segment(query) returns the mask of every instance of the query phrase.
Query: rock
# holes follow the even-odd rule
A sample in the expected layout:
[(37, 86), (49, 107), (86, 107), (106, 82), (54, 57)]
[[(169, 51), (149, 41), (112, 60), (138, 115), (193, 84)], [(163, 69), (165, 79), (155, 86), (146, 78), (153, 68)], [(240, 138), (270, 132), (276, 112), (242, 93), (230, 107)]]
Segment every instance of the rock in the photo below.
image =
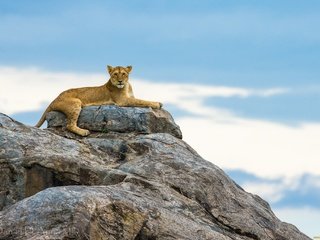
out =
[[(134, 132), (142, 134), (157, 133), (168, 133), (178, 138), (182, 139), (182, 134), (178, 125), (177, 126), (169, 113), (163, 109), (159, 110), (158, 109), (126, 107), (120, 107), (113, 105), (104, 105), (102, 106), (91, 106), (83, 108), (79, 117), (78, 125), (82, 128), (97, 132), (111, 132), (130, 133)], [(49, 128), (56, 127), (66, 127), (66, 119), (64, 113), (53, 111), (48, 113), (46, 118)]]
[[(84, 138), (72, 134), (67, 136), (65, 132), (47, 129), (43, 130), (23, 125), (0, 113), (0, 211), (0, 239), (176, 239), (217, 239), (221, 240), (278, 239), (302, 240), (310, 239), (292, 225), (280, 221), (271, 210), (269, 204), (257, 196), (246, 192), (229, 178), (220, 168), (202, 158), (187, 144), (182, 140), (169, 133), (147, 133), (106, 131), (102, 133), (98, 132)], [(129, 108), (122, 111), (140, 111)]]

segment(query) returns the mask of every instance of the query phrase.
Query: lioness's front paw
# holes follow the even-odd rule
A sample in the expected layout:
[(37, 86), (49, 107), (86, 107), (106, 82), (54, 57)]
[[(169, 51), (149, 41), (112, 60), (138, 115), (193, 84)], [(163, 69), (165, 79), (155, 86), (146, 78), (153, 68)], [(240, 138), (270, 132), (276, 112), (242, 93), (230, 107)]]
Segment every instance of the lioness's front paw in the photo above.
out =
[(77, 133), (81, 136), (83, 136), (84, 137), (89, 135), (90, 133), (90, 131), (85, 129), (80, 129)]
[(152, 108), (157, 109), (161, 109), (162, 105), (163, 107), (162, 103), (158, 102), (154, 102), (156, 103), (153, 103)]

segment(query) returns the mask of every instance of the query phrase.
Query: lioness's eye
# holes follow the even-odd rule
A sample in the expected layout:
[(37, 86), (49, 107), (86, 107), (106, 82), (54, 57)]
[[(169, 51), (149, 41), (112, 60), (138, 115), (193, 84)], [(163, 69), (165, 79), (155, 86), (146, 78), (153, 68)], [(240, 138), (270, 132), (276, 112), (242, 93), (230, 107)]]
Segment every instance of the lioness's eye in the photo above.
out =
[(114, 76), (117, 76), (119, 74), (115, 73), (114, 72)]

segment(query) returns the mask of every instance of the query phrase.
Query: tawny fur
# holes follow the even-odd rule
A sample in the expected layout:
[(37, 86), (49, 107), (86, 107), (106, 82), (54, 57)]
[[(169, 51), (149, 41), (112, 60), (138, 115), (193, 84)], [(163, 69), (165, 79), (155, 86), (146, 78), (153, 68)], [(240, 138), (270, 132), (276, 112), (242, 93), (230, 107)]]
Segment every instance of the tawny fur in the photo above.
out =
[(142, 100), (134, 98), (132, 87), (128, 81), (130, 73), (132, 69), (132, 66), (124, 67), (119, 66), (115, 67), (107, 66), (110, 78), (106, 84), (96, 87), (89, 87), (70, 89), (63, 92), (49, 105), (36, 125), (36, 127), (40, 127), (44, 123), (47, 113), (51, 111), (59, 111), (64, 113), (67, 118), (67, 129), (72, 132), (82, 136), (86, 136), (90, 134), (88, 130), (77, 127), (77, 121), (82, 107), (94, 105), (112, 105), (136, 107), (151, 107), (157, 109), (161, 108), (162, 104), (157, 102)]

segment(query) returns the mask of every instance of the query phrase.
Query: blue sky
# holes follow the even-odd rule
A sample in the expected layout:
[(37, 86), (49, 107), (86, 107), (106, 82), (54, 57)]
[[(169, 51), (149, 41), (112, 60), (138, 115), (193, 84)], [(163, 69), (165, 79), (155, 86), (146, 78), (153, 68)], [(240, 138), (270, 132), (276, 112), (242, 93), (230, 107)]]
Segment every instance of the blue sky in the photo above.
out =
[[(41, 1), (37, 0), (17, 1), (1, 0), (0, 6), (0, 110), (27, 124), (34, 124), (45, 107), (64, 87), (96, 84), (94, 79), (104, 82), (107, 78), (105, 71), (106, 65), (133, 65), (132, 79), (140, 96), (161, 99), (182, 127), (185, 138), (201, 155), (223, 168), (245, 189), (256, 193), (267, 199), (282, 219), (293, 223), (299, 216), (294, 214), (309, 214), (309, 219), (320, 219), (320, 166), (316, 143), (320, 141), (319, 129), (320, 121), (319, 105), (320, 101), (320, 33), (318, 29), (320, 22), (320, 2), (315, 0), (303, 1), (208, 1), (144, 1), (59, 1)], [(320, 233), (320, 228), (307, 221), (302, 222), (296, 221), (297, 226), (311, 236)], [(28, 101), (18, 100), (27, 93), (22, 90), (36, 88)], [(213, 132), (206, 142), (213, 147), (204, 147), (206, 143), (198, 144), (200, 138), (206, 137), (205, 132)], [(197, 132), (192, 125), (200, 123), (209, 131)], [(158, 88), (157, 95), (148, 96), (147, 89), (153, 89), (154, 85)], [(180, 93), (179, 98), (170, 95), (171, 88)], [(15, 96), (4, 89), (17, 89)], [(226, 150), (220, 152), (214, 148)], [(164, 84), (171, 84), (168, 89)]]
[(52, 70), (101, 71), (101, 62), (111, 62), (116, 65), (126, 63), (134, 65), (145, 78), (165, 81), (169, 79), (181, 82), (197, 82), (244, 86), (269, 86), (288, 85), (293, 86), (318, 85), (317, 80), (320, 71), (318, 57), (320, 52), (319, 47), (320, 34), (317, 30), (320, 20), (318, 13), (320, 3), (316, 1), (294, 1), (283, 1), (279, 3), (273, 1), (200, 1), (159, 1), (93, 1), (33, 1), (1, 1), (1, 56), (0, 63), (26, 66), (26, 63)]

